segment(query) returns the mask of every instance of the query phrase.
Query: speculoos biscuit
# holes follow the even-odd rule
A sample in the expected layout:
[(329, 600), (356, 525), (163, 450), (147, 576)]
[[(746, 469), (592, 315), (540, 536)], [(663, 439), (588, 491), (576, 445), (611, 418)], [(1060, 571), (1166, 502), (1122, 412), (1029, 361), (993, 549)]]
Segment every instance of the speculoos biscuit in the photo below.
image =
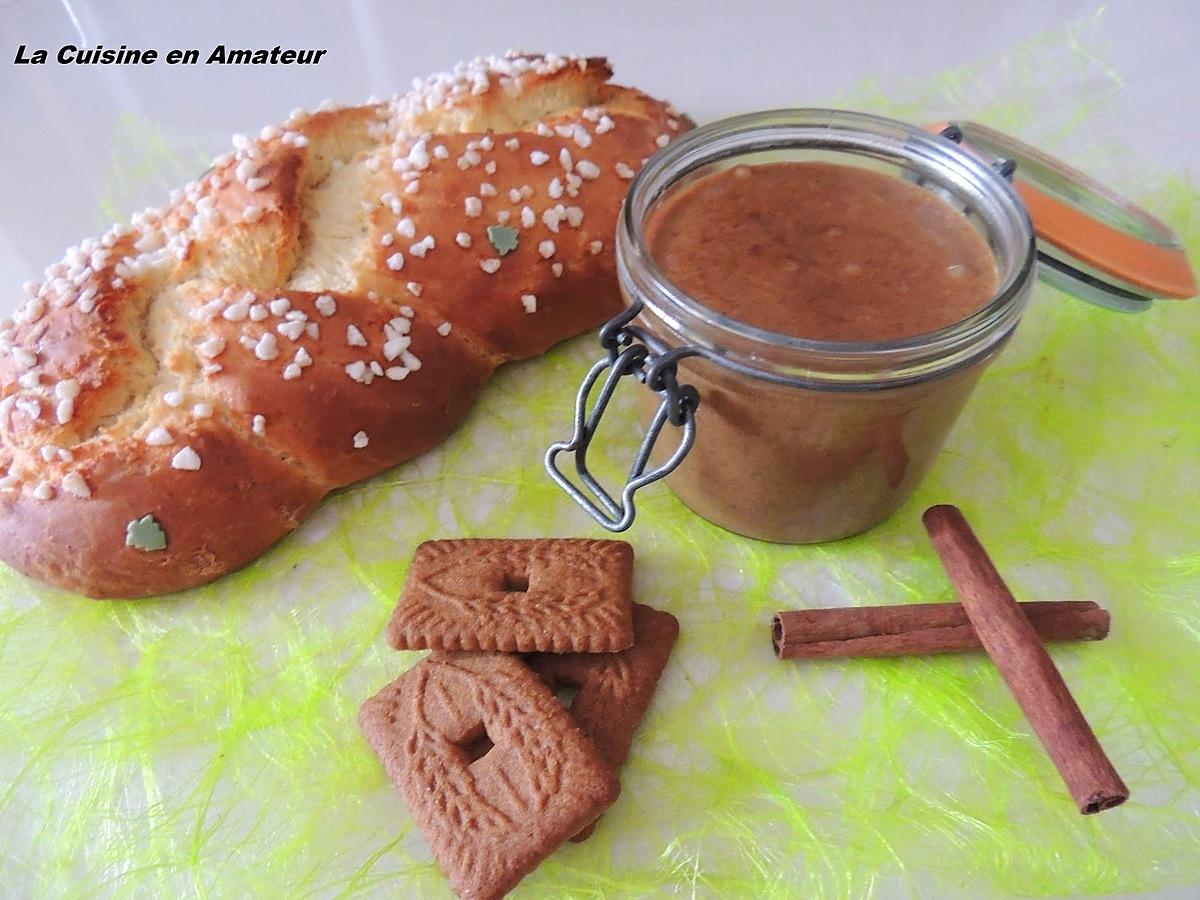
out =
[(404, 650), (610, 653), (624, 650), (633, 644), (632, 599), (633, 548), (623, 541), (579, 539), (463, 539), (425, 542), (415, 552), (402, 593), (387, 629), (390, 646)]
[[(617, 770), (626, 760), (636, 728), (647, 710), (679, 632), (678, 622), (671, 614), (640, 604), (633, 604), (634, 645), (622, 652), (609, 654), (582, 653), (560, 654), (539, 653), (528, 657), (528, 664), (552, 689), (569, 688), (578, 691), (569, 709), (573, 717), (608, 764)], [(590, 823), (574, 840), (581, 841), (590, 836), (593, 827)]]
[(620, 788), (616, 775), (547, 686), (517, 657), (490, 653), (433, 654), (367, 700), (358, 714), (361, 728), (403, 798), (454, 890), (462, 897), (483, 900), (501, 897), (561, 844), (591, 824), (617, 798)]

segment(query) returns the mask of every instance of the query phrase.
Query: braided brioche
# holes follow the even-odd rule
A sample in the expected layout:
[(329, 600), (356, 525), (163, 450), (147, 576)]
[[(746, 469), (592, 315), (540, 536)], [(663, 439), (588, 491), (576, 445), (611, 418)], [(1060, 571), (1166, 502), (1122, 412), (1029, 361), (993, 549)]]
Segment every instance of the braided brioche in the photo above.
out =
[(9, 323), (0, 324), (0, 558), (31, 577), (95, 597), (140, 597), (202, 584), (248, 562), (301, 522), (327, 492), (405, 461), (435, 445), (457, 426), (497, 364), (542, 353), (556, 342), (598, 325), (619, 308), (611, 242), (620, 201), (636, 168), (682, 126), (670, 107), (634, 90), (610, 84), (606, 60), (511, 55), (476, 60), (388, 102), (294, 114), (281, 128), (265, 128), (258, 139), (234, 138), (234, 148), (167, 204), (66, 252)]

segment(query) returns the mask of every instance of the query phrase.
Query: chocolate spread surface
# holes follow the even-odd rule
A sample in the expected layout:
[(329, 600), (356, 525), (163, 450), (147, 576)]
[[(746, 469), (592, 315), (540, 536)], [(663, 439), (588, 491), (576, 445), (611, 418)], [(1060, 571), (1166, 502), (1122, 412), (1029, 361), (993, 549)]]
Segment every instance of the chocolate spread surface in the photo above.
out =
[(995, 291), (997, 278), (992, 254), (982, 235), (942, 198), (908, 181), (856, 167), (824, 162), (784, 162), (728, 168), (702, 177), (671, 194), (653, 211), (647, 226), (650, 251), (669, 279), (698, 301), (724, 315), (773, 332), (825, 341), (882, 341), (926, 333), (962, 320), (985, 304)]

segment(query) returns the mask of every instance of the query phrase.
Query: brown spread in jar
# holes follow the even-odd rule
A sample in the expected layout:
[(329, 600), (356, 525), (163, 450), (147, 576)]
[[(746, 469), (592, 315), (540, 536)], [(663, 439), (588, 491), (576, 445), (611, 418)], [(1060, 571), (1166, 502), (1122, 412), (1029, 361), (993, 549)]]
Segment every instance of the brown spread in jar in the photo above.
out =
[[(990, 246), (968, 220), (938, 195), (915, 184), (861, 168), (822, 162), (788, 162), (738, 166), (705, 175), (665, 196), (649, 213), (644, 226), (650, 254), (670, 280), (701, 304), (724, 315), (774, 333), (823, 341), (876, 343), (927, 333), (963, 320), (989, 302), (999, 281)], [(786, 385), (743, 375), (703, 358), (681, 363), (679, 381), (694, 384), (700, 393), (695, 446), (667, 483), (692, 510), (732, 531), (769, 540), (799, 543), (831, 540), (867, 530), (895, 510), (923, 477), (993, 352), (963, 367), (915, 382), (866, 390), (844, 390)]]
[(938, 196), (907, 181), (851, 166), (820, 162), (789, 162), (735, 167), (703, 177), (671, 194), (654, 212), (646, 228), (652, 254), (669, 279), (702, 304), (726, 316), (769, 331), (822, 341), (884, 341), (925, 333), (958, 322), (982, 306), (996, 290), (996, 270), (988, 244), (966, 219)]

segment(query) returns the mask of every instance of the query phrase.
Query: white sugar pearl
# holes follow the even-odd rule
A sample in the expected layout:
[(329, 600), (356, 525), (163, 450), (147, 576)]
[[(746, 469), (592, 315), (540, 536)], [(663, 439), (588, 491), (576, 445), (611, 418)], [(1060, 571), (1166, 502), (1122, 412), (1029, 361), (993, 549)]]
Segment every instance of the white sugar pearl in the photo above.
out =
[(187, 471), (198, 471), (201, 467), (201, 459), (198, 453), (190, 446), (186, 446), (175, 454), (171, 461), (172, 468)]
[(173, 438), (168, 430), (164, 427), (156, 427), (148, 433), (145, 439), (146, 444), (152, 446), (165, 446), (173, 443)]

